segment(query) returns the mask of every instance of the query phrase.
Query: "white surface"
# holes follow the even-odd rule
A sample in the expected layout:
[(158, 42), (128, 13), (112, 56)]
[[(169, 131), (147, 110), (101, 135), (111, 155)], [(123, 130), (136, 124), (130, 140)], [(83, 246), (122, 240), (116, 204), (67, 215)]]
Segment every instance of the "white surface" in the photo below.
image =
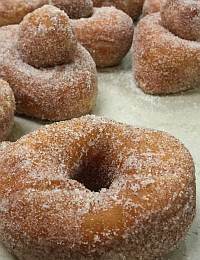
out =
[[(199, 260), (200, 258), (200, 203), (200, 119), (200, 89), (191, 91), (178, 95), (163, 97), (157, 97), (145, 95), (141, 90), (136, 87), (132, 79), (130, 55), (124, 61), (120, 67), (104, 70), (99, 73), (99, 94), (96, 107), (94, 110), (94, 114), (99, 115), (138, 126), (152, 128), (167, 131), (177, 137), (185, 144), (192, 154), (196, 165), (197, 191), (197, 215), (192, 227), (185, 241), (181, 243), (180, 247), (168, 257), (165, 258), (168, 260)], [(39, 127), (41, 123), (20, 118), (16, 118), (15, 125), (11, 138), (14, 139), (18, 138), (26, 133)], [(13, 260), (14, 258), (8, 255), (7, 251), (0, 247), (0, 260)]]

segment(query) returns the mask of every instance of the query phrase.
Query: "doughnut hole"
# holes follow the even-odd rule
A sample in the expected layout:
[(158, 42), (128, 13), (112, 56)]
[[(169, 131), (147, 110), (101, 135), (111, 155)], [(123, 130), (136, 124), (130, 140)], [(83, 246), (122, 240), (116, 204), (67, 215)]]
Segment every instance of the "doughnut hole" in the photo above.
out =
[(19, 31), (18, 48), (22, 58), (25, 62), (37, 68), (44, 67), (50, 67), (66, 63), (70, 63), (73, 59), (77, 48), (77, 41), (71, 26), (69, 17), (64, 12), (57, 8), (49, 5), (46, 5), (40, 8), (29, 14), (24, 18), (19, 27)]
[(72, 173), (71, 179), (75, 180), (82, 184), (83, 185), (88, 189), (93, 192), (100, 192), (102, 188), (108, 189), (112, 183), (116, 175), (116, 174), (115, 170), (111, 166), (108, 160), (109, 157), (110, 159), (110, 154), (105, 151), (102, 151), (96, 154), (92, 151), (90, 151), (88, 156), (83, 160), (78, 169), (73, 175)]
[(74, 0), (51, 0), (51, 4), (57, 7), (66, 12), (68, 16), (72, 19), (76, 19), (88, 17), (92, 15), (93, 11), (93, 4), (92, 0), (78, 0), (80, 1)]
[(162, 2), (161, 7), (161, 19), (162, 23), (168, 30), (174, 34), (179, 37), (187, 40), (200, 41), (200, 0), (190, 0), (192, 1), (184, 0), (167, 0)]

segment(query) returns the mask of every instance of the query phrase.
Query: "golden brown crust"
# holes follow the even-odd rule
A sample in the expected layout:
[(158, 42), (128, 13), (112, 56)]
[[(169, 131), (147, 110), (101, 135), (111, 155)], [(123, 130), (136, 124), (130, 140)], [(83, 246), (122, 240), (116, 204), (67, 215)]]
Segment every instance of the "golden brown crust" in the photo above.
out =
[(128, 1), (120, 0), (93, 0), (94, 6), (98, 7), (107, 6), (113, 6), (119, 9), (120, 9), (125, 12), (134, 19), (139, 17), (142, 11), (142, 7), (144, 2), (144, 0), (126, 0)]
[(163, 26), (169, 30), (169, 31), (183, 39), (195, 41), (200, 41), (200, 1), (198, 0), (165, 0), (161, 6), (161, 17)]
[(50, 0), (49, 3), (61, 9), (62, 10), (64, 10), (71, 19), (77, 19), (91, 16), (93, 12), (93, 4), (92, 0)]
[(160, 8), (161, 0), (145, 0), (143, 7), (143, 16), (153, 13), (161, 11), (160, 10)]
[(0, 26), (3, 26), (11, 24), (16, 24), (22, 21), (23, 17), (27, 14), (40, 7), (48, 3), (48, 0), (1, 0), (0, 3)]
[(7, 146), (5, 152), (1, 153), (0, 162), (0, 241), (21, 260), (52, 260), (61, 259), (65, 260), (96, 259), (117, 259), (112, 257), (119, 255), (127, 257), (132, 255), (134, 260), (152, 260), (169, 252), (185, 235), (194, 217), (196, 205), (194, 166), (191, 156), (187, 150), (179, 141), (165, 133), (149, 130), (135, 128), (92, 116), (88, 116), (55, 124), (40, 129)]
[(77, 40), (72, 29), (69, 17), (67, 15), (64, 11), (62, 11), (56, 7), (49, 5), (45, 5), (40, 8), (25, 16), (23, 20), (19, 26), (19, 31), (18, 46), (22, 59), (27, 63), (37, 68), (46, 67), (52, 67), (72, 62), (74, 58), (74, 54), (77, 48)]
[(13, 93), (8, 83), (0, 79), (0, 141), (5, 140), (8, 136), (12, 128), (14, 122), (14, 118), (15, 102)]
[(162, 22), (159, 13), (155, 13), (144, 17), (139, 23), (135, 31), (133, 43), (133, 60), (134, 64), (133, 71), (136, 79), (139, 85), (145, 93), (152, 94), (164, 94), (176, 93), (197, 87), (199, 87), (200, 80), (200, 76), (199, 72), (200, 68), (199, 56), (200, 52), (200, 44), (197, 42), (185, 40), (171, 33), (169, 30), (162, 26)]
[(53, 120), (57, 121), (80, 116), (89, 113), (92, 109), (95, 103), (97, 94), (97, 82), (96, 67), (94, 62), (89, 54), (82, 46), (78, 45), (73, 62), (68, 64), (51, 68), (41, 69), (37, 69), (23, 62), (21, 57), (17, 48), (17, 43), (19, 32), (19, 25), (11, 25), (9, 26), (0, 28), (0, 76), (4, 79), (8, 81), (14, 92), (16, 100), (16, 111), (21, 114), (42, 119)]
[(89, 18), (84, 18), (76, 20), (72, 20), (72, 24), (78, 40), (91, 54), (95, 62), (98, 67), (106, 67), (118, 65), (122, 59), (126, 54), (130, 48), (132, 43), (133, 31), (133, 23), (131, 18), (120, 10), (113, 7), (103, 7), (101, 8), (95, 8), (93, 15)]

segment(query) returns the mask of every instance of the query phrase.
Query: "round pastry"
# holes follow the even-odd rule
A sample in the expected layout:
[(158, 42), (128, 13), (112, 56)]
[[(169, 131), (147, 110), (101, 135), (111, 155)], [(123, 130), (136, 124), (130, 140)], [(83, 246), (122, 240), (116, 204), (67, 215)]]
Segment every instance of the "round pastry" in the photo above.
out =
[(18, 45), (21, 56), (25, 62), (37, 68), (54, 66), (72, 62), (77, 48), (77, 41), (71, 26), (70, 20), (66, 13), (60, 11), (59, 9), (47, 5), (29, 14), (24, 18), (19, 27), (19, 36)]
[(5, 140), (8, 136), (12, 128), (14, 121), (14, 115), (15, 105), (14, 96), (12, 91), (8, 83), (0, 79), (0, 141)]
[[(144, 92), (151, 94), (166, 94), (175, 93), (198, 87), (200, 83), (200, 76), (199, 72), (200, 68), (200, 43), (198, 42), (200, 23), (198, 24), (199, 19), (197, 10), (200, 10), (197, 4), (195, 6), (194, 3), (200, 3), (200, 1), (180, 1), (176, 0), (163, 2), (161, 6), (161, 17), (159, 12), (145, 17), (138, 23), (135, 33), (133, 43), (133, 68), (135, 77), (139, 85)], [(172, 10), (174, 10), (175, 17), (172, 17)], [(181, 28), (177, 27), (177, 24), (182, 25)], [(187, 39), (195, 39), (198, 41), (192, 41)], [(186, 12), (187, 10), (187, 18), (185, 18)], [(182, 34), (186, 33), (185, 36)]]
[(118, 259), (119, 255), (126, 257), (131, 256), (135, 259), (153, 260), (172, 250), (185, 235), (194, 217), (196, 205), (194, 166), (191, 156), (184, 146), (176, 139), (163, 132), (135, 128), (92, 116), (87, 116), (81, 118), (49, 125), (23, 137), (15, 143), (10, 144), (0, 158), (1, 171), (0, 178), (0, 241), (19, 259), (50, 260), (61, 259), (66, 260), (91, 259)]
[[(43, 6), (42, 8), (35, 11), (27, 16), (20, 25), (12, 25), (0, 28), (0, 76), (4, 79), (8, 81), (14, 92), (16, 100), (17, 112), (18, 113), (37, 118), (57, 121), (81, 116), (90, 112), (95, 104), (97, 93), (97, 79), (95, 63), (89, 53), (79, 44), (77, 44), (76, 39), (73, 33), (68, 16), (62, 11), (55, 7), (51, 6)], [(59, 66), (53, 66), (57, 64), (64, 64)]]
[(131, 18), (123, 12), (113, 7), (104, 7), (100, 8), (94, 8), (94, 12), (92, 16), (88, 18), (84, 18), (75, 20), (72, 20), (73, 27), (75, 31), (77, 37), (80, 43), (89, 51), (98, 67), (106, 67), (118, 65), (122, 59), (127, 53), (131, 47), (133, 34), (133, 23)]
[(49, 3), (53, 5), (54, 5), (62, 10), (64, 10), (70, 18), (75, 19), (91, 16), (93, 12), (93, 4), (92, 0), (50, 0)]
[(127, 1), (121, 0), (93, 0), (94, 6), (98, 7), (107, 6), (113, 6), (119, 9), (120, 9), (125, 12), (134, 19), (139, 17), (142, 11), (142, 7), (143, 7), (144, 0), (125, 0)]
[(49, 0), (1, 0), (0, 3), (0, 26), (3, 26), (11, 24), (16, 24), (20, 22), (26, 14), (27, 14), (40, 7), (45, 4), (47, 4)]
[(145, 16), (145, 15), (153, 13), (161, 11), (160, 10), (160, 6), (161, 0), (145, 0), (143, 7), (143, 16)]

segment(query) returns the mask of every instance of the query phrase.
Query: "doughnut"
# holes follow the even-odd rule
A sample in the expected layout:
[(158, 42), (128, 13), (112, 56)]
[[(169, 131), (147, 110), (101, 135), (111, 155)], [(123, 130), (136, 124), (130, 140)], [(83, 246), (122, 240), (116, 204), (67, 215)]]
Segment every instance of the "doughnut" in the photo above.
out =
[(77, 19), (91, 16), (93, 12), (93, 4), (92, 0), (50, 0), (49, 3), (53, 5), (54, 5), (62, 10), (64, 10), (71, 19)]
[[(16, 101), (16, 110), (18, 114), (23, 114), (31, 117), (53, 121), (63, 120), (81, 116), (89, 113), (95, 104), (97, 93), (97, 76), (95, 63), (89, 53), (81, 45), (76, 43), (76, 39), (69, 23), (69, 18), (64, 12), (53, 6), (43, 6), (27, 16), (20, 25), (12, 25), (0, 28), (0, 76), (9, 83), (14, 92)], [(62, 65), (54, 66), (56, 64), (64, 63), (64, 58), (66, 62)], [(26, 33), (28, 38), (24, 38)], [(40, 27), (37, 26), (40, 21)], [(73, 61), (69, 62), (73, 57)]]
[(130, 48), (132, 43), (133, 33), (133, 22), (131, 18), (126, 14), (120, 10), (113, 7), (104, 7), (100, 8), (94, 8), (94, 12), (92, 16), (88, 18), (84, 18), (71, 21), (76, 35), (79, 42), (89, 51), (98, 67), (108, 67), (117, 65), (121, 62), (122, 58), (126, 55)]
[(27, 63), (37, 68), (44, 67), (48, 67), (52, 66), (61, 65), (73, 61), (74, 55), (77, 48), (77, 41), (72, 29), (69, 17), (63, 12), (56, 8), (47, 5), (39, 9), (38, 9), (24, 17), (24, 18), (19, 27), (19, 39), (18, 44), (20, 53), (23, 60)]
[(0, 157), (1, 172), (0, 177), (0, 242), (20, 260), (52, 260), (59, 259), (68, 260), (119, 259), (112, 256), (116, 256), (125, 259), (130, 255), (136, 259), (152, 260), (167, 253), (176, 247), (179, 241), (184, 238), (194, 218), (196, 207), (194, 164), (191, 155), (183, 145), (176, 139), (163, 132), (137, 128), (93, 116), (87, 116), (48, 125), (25, 136), (16, 142), (6, 146)]
[(0, 141), (5, 140), (8, 136), (12, 128), (14, 122), (14, 118), (15, 102), (13, 93), (8, 83), (0, 79)]
[(93, 3), (95, 7), (109, 6), (113, 6), (123, 11), (133, 18), (135, 19), (139, 17), (142, 11), (142, 7), (144, 2), (144, 0), (125, 0), (127, 1), (121, 0), (93, 0)]
[(42, 6), (43, 5), (48, 3), (48, 0), (1, 0), (0, 3), (0, 26), (3, 26), (11, 24), (18, 24), (22, 20), (25, 15)]
[[(199, 29), (198, 24), (198, 14), (197, 9), (200, 10), (200, 4), (198, 9), (198, 5), (194, 5), (194, 3), (200, 3), (200, 1), (181, 1), (175, 0), (173, 1), (164, 1), (161, 7), (161, 13), (156, 13), (146, 16), (138, 24), (135, 33), (133, 43), (133, 73), (139, 86), (145, 93), (163, 95), (180, 92), (199, 87), (200, 81), (200, 76), (199, 72), (200, 68), (200, 62), (199, 58), (200, 54), (200, 44), (198, 40)], [(187, 10), (187, 19), (185, 16)], [(184, 31), (186, 33), (184, 37), (183, 36)], [(174, 13), (175, 17), (171, 17)], [(180, 28), (176, 26), (180, 24)], [(195, 41), (188, 39), (196, 39)]]
[(145, 0), (143, 7), (143, 16), (145, 16), (145, 15), (153, 13), (161, 11), (160, 10), (160, 6), (161, 0)]
[(162, 24), (171, 32), (179, 37), (184, 39), (187, 40), (196, 41), (200, 42), (200, 0), (189, 0), (191, 1), (184, 0), (180, 0), (172, 1), (173, 0), (164, 2), (161, 8), (161, 12)]
[(3, 26), (11, 24), (17, 24), (21, 22), (23, 20), (24, 16), (38, 8), (42, 7), (43, 5), (50, 4), (55, 6), (63, 10), (67, 13), (70, 18), (75, 19), (91, 16), (93, 12), (93, 5), (92, 0), (1, 0), (0, 3), (0, 26)]

